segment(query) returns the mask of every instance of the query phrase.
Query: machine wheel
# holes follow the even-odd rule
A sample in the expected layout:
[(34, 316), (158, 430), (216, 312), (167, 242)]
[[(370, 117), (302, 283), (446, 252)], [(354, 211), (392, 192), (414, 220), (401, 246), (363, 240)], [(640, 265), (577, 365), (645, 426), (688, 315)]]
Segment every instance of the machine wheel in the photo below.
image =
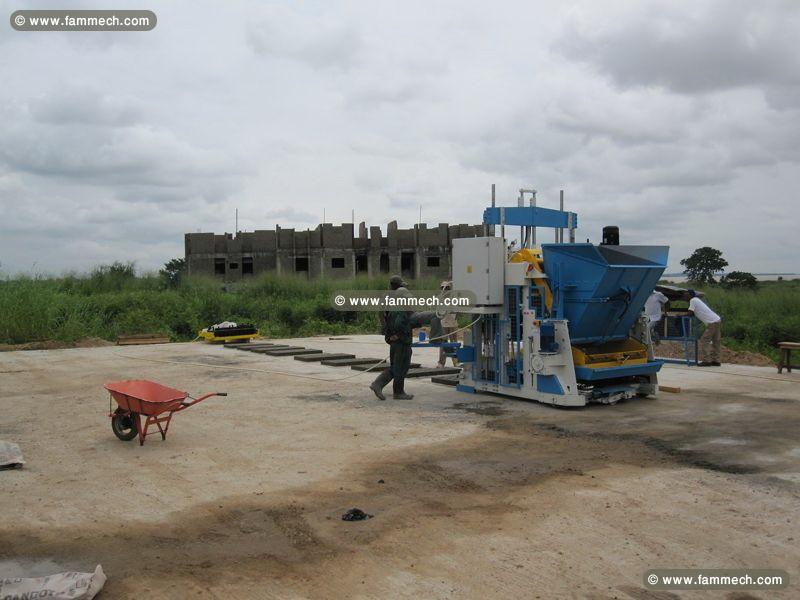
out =
[(128, 414), (119, 407), (115, 412), (111, 422), (113, 432), (120, 440), (129, 441), (137, 437), (138, 433), (137, 424), (139, 413), (132, 412)]

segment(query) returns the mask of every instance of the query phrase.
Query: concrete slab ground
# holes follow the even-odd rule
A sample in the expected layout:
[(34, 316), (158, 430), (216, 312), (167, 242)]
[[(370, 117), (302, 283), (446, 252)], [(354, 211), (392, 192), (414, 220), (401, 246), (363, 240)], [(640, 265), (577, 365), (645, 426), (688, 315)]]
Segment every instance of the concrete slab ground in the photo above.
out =
[[(0, 472), (0, 577), (43, 575), (67, 568), (90, 572), (99, 562), (109, 577), (102, 598), (592, 598), (596, 599), (753, 598), (798, 598), (800, 572), (800, 373), (778, 375), (773, 369), (733, 366), (712, 369), (666, 366), (660, 380), (684, 391), (619, 404), (566, 410), (489, 395), (466, 395), (423, 378), (407, 382), (413, 401), (377, 401), (367, 387), (371, 374), (196, 343), (0, 353), (0, 438), (20, 444), (27, 462), (24, 469)], [(154, 436), (144, 444), (118, 441), (110, 429), (104, 381), (130, 378), (152, 379), (191, 392), (226, 391), (229, 397), (214, 397), (175, 416), (166, 441)], [(781, 591), (652, 593), (643, 589), (643, 572), (654, 567), (787, 569), (795, 581)], [(386, 347), (378, 335), (343, 339), (311, 338), (280, 341), (288, 345), (366, 356), (386, 356)], [(364, 522), (343, 522), (340, 515), (355, 506), (375, 516)], [(434, 349), (414, 349), (414, 360), (433, 367), (439, 353)]]

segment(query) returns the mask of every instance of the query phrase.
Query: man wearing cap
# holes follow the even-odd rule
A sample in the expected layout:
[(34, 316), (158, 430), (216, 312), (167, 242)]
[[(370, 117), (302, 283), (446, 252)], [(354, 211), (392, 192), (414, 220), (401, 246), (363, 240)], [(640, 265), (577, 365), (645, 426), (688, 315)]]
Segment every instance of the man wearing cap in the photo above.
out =
[[(393, 381), (393, 398), (400, 400), (409, 400), (414, 397), (404, 391), (404, 381), (410, 366), (412, 353), (412, 327), (411, 318), (412, 312), (395, 310), (384, 313), (382, 328), (386, 342), (390, 347), (390, 365), (382, 371), (370, 386), (370, 388), (379, 400), (386, 400), (382, 390), (389, 381)], [(398, 274), (390, 278), (389, 286), (398, 296), (409, 294), (406, 284)]]
[(697, 318), (707, 326), (699, 341), (700, 354), (706, 359), (698, 364), (701, 366), (720, 366), (721, 326), (721, 317), (697, 296), (696, 290), (688, 289), (686, 297), (689, 301), (689, 309), (694, 315)]

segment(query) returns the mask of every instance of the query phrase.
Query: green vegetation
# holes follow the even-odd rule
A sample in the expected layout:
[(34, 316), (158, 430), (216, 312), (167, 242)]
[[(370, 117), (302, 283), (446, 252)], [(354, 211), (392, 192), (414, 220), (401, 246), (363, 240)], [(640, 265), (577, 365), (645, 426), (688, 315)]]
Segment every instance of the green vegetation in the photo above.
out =
[(776, 344), (781, 341), (800, 341), (800, 279), (784, 281), (766, 281), (758, 282), (755, 288), (744, 287), (728, 288), (721, 285), (709, 285), (696, 287), (706, 293), (705, 302), (722, 317), (722, 343), (731, 349), (758, 352), (775, 360), (779, 359)]
[(738, 271), (733, 271), (722, 276), (720, 280), (720, 284), (723, 288), (730, 289), (743, 289), (756, 290), (758, 287), (758, 280), (754, 275), (748, 272)]
[[(359, 278), (349, 281), (313, 280), (265, 275), (235, 286), (227, 293), (219, 280), (175, 277), (180, 268), (162, 270), (160, 274), (136, 276), (132, 265), (117, 264), (98, 268), (89, 275), (52, 278), (17, 277), (0, 281), (0, 343), (21, 343), (50, 340), (71, 342), (91, 336), (114, 341), (119, 334), (162, 333), (177, 341), (193, 339), (201, 328), (225, 320), (252, 322), (268, 337), (281, 337), (326, 334), (374, 333), (378, 331), (377, 314), (367, 312), (347, 313), (334, 310), (330, 301), (334, 291), (345, 289), (386, 289), (386, 278)], [(702, 285), (708, 304), (723, 316), (723, 342), (732, 349), (756, 351), (777, 359), (775, 346), (780, 340), (800, 341), (800, 280), (758, 282), (756, 288), (726, 288), (719, 285)], [(439, 280), (431, 279), (413, 283), (416, 289), (438, 289)]]
[(717, 287), (709, 287), (705, 289), (709, 305), (723, 317), (723, 343), (736, 350), (747, 350), (759, 352), (777, 360), (778, 356), (776, 346), (779, 341), (800, 341), (800, 280), (760, 282), (756, 290), (742, 289), (725, 289)]
[[(0, 280), (0, 343), (21, 343), (46, 340), (73, 341), (90, 336), (114, 341), (119, 334), (158, 333), (168, 335), (176, 341), (193, 339), (201, 328), (226, 320), (254, 323), (265, 336), (281, 337), (321, 334), (376, 333), (378, 329), (377, 314), (367, 312), (347, 313), (334, 310), (331, 304), (333, 291), (345, 289), (386, 289), (387, 278), (359, 278), (346, 282), (326, 280), (310, 281), (293, 277), (262, 276), (225, 291), (221, 282), (213, 279), (175, 278), (168, 270), (156, 275), (135, 276), (133, 265), (117, 264), (98, 268), (86, 277), (72, 275), (58, 278), (22, 277)], [(418, 289), (438, 289), (439, 280), (424, 280), (411, 285)]]
[(709, 284), (715, 282), (714, 276), (728, 266), (728, 262), (722, 257), (722, 251), (707, 246), (696, 249), (690, 257), (681, 260), (680, 264), (685, 267), (684, 273), (690, 281), (700, 284)]

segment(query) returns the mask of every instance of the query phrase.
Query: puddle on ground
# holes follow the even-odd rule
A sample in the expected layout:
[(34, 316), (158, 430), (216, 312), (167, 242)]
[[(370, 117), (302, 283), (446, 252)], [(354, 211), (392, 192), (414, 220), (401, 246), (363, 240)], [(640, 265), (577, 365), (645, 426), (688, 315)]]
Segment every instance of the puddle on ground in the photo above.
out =
[(176, 362), (197, 363), (215, 366), (241, 366), (241, 363), (229, 358), (211, 355), (195, 355), (191, 356), (178, 356), (172, 357), (169, 359)]
[(749, 441), (740, 439), (721, 437), (708, 440), (707, 444), (725, 445), (730, 446), (747, 445)]
[(483, 416), (498, 416), (506, 414), (507, 410), (502, 407), (502, 402), (492, 401), (479, 401), (475, 402), (461, 402), (455, 403), (448, 409), (453, 410), (461, 410), (466, 412)]
[(338, 393), (331, 393), (329, 394), (318, 394), (296, 395), (290, 397), (291, 399), (311, 401), (328, 402), (339, 402), (343, 401), (343, 396)]

